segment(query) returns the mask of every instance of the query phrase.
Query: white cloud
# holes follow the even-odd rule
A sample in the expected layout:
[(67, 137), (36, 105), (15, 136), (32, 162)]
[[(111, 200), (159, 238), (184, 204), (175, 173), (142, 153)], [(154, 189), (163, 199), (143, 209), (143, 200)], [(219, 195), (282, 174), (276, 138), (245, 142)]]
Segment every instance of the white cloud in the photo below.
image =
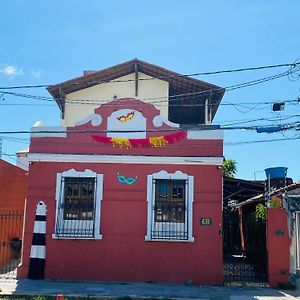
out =
[(23, 69), (16, 66), (10, 65), (4, 65), (0, 66), (0, 74), (2, 74), (10, 78), (13, 78), (17, 76), (22, 76), (24, 74)]
[(34, 69), (30, 71), (32, 75), (36, 78), (40, 78), (42, 76), (43, 72), (42, 70), (38, 69)]

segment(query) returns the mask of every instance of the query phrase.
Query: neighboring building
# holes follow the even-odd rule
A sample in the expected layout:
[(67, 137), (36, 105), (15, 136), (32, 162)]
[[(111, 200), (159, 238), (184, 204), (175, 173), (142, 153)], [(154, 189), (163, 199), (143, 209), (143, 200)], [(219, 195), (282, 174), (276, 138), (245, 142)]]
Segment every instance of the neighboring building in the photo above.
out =
[[(32, 128), (29, 156), (29, 183), (22, 262), (18, 270), (18, 278), (28, 278), (30, 258), (41, 255), (36, 246), (31, 249), (36, 209), (41, 200), (47, 206), (46, 225), (46, 248), (45, 278), (53, 279), (132, 281), (155, 282), (180, 282), (191, 281), (196, 283), (223, 284), (222, 223), (222, 186), (223, 132), (216, 127), (209, 125), (224, 92), (221, 88), (193, 79), (181, 77), (177, 74), (136, 60), (48, 88), (62, 110), (62, 122), (69, 127), (52, 127), (38, 126)], [(186, 103), (193, 103), (192, 112), (190, 105), (175, 108), (169, 103), (166, 107), (169, 120), (160, 116), (160, 111), (151, 104), (131, 97), (170, 96), (170, 93), (187, 93), (189, 84), (210, 97), (197, 97), (194, 101), (187, 98)], [(113, 89), (102, 81), (114, 79), (118, 82), (120, 77), (133, 73), (135, 79), (144, 76), (164, 76), (167, 80), (131, 81), (121, 83), (124, 89), (112, 83)], [(84, 104), (69, 106), (68, 101), (72, 95), (74, 100), (113, 98), (114, 95), (127, 97), (92, 106)], [(187, 125), (190, 111), (191, 115), (190, 123), (205, 124), (205, 131), (202, 125)], [(183, 122), (184, 126), (170, 122), (175, 120)], [(133, 90), (134, 94), (129, 94), (127, 85)]]
[(23, 225), (23, 219), (25, 199), (27, 188), (27, 179), (28, 181), (27, 173), (23, 170), (5, 161), (0, 159), (0, 191), (1, 189), (0, 198), (0, 238), (1, 242), (0, 253), (0, 272), (6, 272), (11, 266), (16, 267), (19, 261), (22, 235)]
[(21, 150), (16, 153), (17, 161), (16, 166), (26, 171), (28, 171), (29, 166), (28, 155), (29, 149), (28, 147), (26, 148)]
[(25, 201), (25, 197), (27, 189), (27, 172), (24, 170), (3, 160), (0, 159), (0, 187), (1, 191), (0, 196), (0, 213), (6, 213), (10, 211), (15, 211), (19, 212), (23, 214)]
[[(248, 208), (256, 208), (257, 204), (261, 203), (267, 206), (266, 213), (266, 236), (268, 280), (270, 287), (276, 287), (290, 283), (294, 284), (297, 277), (299, 277), (300, 263), (300, 246), (299, 239), (300, 235), (299, 231), (300, 217), (300, 183), (293, 183), (291, 178), (281, 177), (271, 178), (270, 182), (266, 179), (266, 188), (265, 192), (252, 197), (239, 203), (234, 205), (235, 209), (239, 210), (243, 209), (243, 216)], [(262, 238), (259, 238), (259, 251), (263, 246)], [(287, 168), (269, 168), (274, 170)]]

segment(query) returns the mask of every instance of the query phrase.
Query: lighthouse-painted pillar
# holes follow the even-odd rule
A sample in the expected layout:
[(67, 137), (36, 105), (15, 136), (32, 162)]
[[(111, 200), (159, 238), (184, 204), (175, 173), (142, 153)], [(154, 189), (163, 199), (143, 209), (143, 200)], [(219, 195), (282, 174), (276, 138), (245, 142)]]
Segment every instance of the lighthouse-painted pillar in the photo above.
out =
[(36, 212), (32, 242), (30, 256), (29, 266), (28, 279), (45, 279), (45, 258), (46, 250), (45, 252), (46, 240), (46, 206), (44, 202), (40, 201), (37, 205)]

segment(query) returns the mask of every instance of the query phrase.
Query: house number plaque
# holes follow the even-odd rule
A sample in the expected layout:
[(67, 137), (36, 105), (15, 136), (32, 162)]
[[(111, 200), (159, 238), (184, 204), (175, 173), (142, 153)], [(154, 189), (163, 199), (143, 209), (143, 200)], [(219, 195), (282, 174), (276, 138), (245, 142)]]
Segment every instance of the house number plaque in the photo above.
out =
[(205, 226), (211, 226), (212, 224), (212, 218), (205, 217), (201, 217), (200, 220), (200, 225)]

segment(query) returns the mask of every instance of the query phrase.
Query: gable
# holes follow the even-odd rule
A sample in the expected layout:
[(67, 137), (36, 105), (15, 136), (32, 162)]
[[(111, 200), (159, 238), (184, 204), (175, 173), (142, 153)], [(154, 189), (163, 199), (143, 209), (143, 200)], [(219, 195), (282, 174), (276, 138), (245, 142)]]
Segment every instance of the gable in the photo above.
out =
[(141, 80), (139, 81), (137, 87), (135, 83), (135, 74), (133, 73), (117, 78), (113, 81), (99, 84), (67, 94), (65, 102), (65, 114), (64, 123), (68, 126), (73, 126), (78, 121), (93, 113), (94, 111), (100, 104), (109, 102), (116, 96), (119, 98), (134, 98), (145, 99), (144, 102), (149, 103), (155, 102), (156, 97), (162, 102), (156, 107), (160, 109), (162, 115), (166, 118), (168, 118), (168, 104), (167, 100), (168, 98), (169, 82), (158, 79), (149, 80), (151, 77), (145, 74), (139, 72), (138, 75)]
[[(208, 107), (210, 111), (210, 121), (213, 119), (222, 98), (225, 92), (225, 89), (215, 85), (193, 78), (182, 75), (152, 64), (136, 59), (129, 61), (100, 71), (90, 72), (83, 76), (48, 87), (47, 89), (54, 98), (61, 110), (63, 120), (65, 116), (65, 109), (67, 96), (74, 93), (97, 85), (104, 84), (130, 74), (134, 74), (134, 81), (135, 86), (144, 83), (138, 78), (140, 73), (168, 82), (168, 90), (167, 94), (168, 100), (168, 119), (172, 122), (183, 124), (205, 124), (205, 102), (208, 101)], [(156, 103), (163, 101), (159, 98)], [(165, 94), (158, 96), (164, 98)], [(124, 94), (119, 97), (126, 97)], [(146, 101), (139, 95), (138, 97)], [(126, 82), (130, 85), (132, 83)]]

